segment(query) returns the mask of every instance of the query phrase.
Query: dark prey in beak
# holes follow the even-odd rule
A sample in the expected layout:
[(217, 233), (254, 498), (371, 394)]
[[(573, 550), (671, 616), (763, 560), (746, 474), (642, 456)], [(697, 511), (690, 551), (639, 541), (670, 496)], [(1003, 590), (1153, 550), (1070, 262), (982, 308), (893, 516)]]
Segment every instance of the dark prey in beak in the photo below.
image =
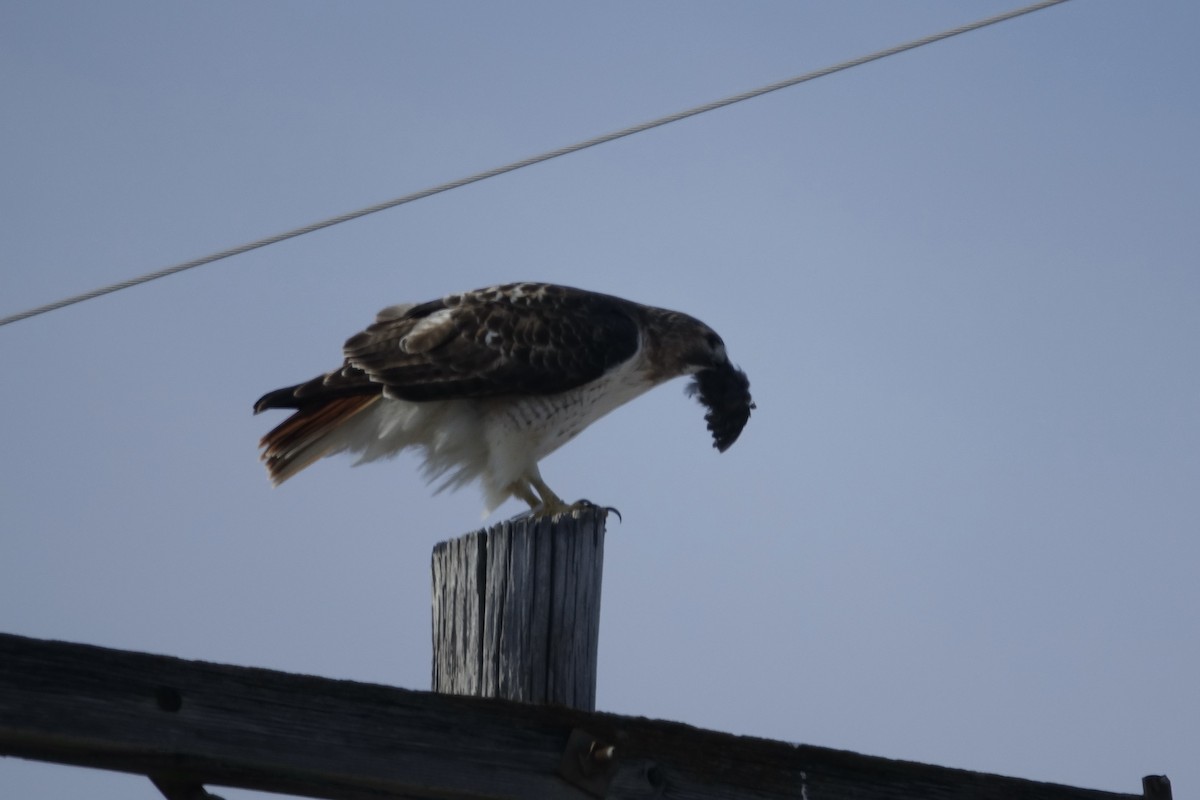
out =
[(708, 429), (713, 434), (714, 446), (722, 453), (736, 441), (750, 416), (751, 410), (756, 408), (749, 392), (749, 380), (744, 372), (729, 364), (699, 371), (685, 391), (691, 396), (697, 396), (701, 403), (709, 409), (705, 417)]

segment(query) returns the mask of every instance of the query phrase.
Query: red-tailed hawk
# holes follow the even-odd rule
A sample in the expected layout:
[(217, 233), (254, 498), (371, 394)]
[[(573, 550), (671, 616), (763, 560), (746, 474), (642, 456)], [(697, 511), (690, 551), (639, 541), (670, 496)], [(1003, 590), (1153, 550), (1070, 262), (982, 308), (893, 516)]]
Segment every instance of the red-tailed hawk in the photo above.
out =
[(345, 342), (343, 367), (308, 382), (270, 392), (256, 402), (255, 413), (274, 408), (295, 409), (293, 414), (261, 439), (262, 456), (274, 484), (280, 484), (321, 457), (347, 450), (359, 454), (359, 464), (394, 455), (408, 447), (422, 448), (427, 479), (443, 479), (441, 488), (456, 488), (478, 479), (483, 486), (488, 513), (511, 495), (527, 502), (535, 514), (554, 514), (569, 508), (543, 481), (537, 463), (602, 416), (661, 383), (682, 375), (694, 376), (687, 390), (707, 407), (706, 421), (717, 449), (724, 452), (738, 437), (754, 408), (746, 375), (730, 363), (722, 340), (710, 327), (687, 315), (589, 291), (541, 283), (516, 283), (452, 295), (426, 303), (391, 306), (378, 314), (374, 324)]

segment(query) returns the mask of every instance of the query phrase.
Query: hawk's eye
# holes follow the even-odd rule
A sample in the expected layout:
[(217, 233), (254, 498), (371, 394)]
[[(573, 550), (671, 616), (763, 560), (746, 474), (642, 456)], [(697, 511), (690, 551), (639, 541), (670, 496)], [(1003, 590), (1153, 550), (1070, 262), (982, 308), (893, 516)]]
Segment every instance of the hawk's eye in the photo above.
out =
[(716, 350), (719, 348), (723, 348), (723, 342), (717, 334), (711, 332), (707, 334), (707, 342), (711, 350)]

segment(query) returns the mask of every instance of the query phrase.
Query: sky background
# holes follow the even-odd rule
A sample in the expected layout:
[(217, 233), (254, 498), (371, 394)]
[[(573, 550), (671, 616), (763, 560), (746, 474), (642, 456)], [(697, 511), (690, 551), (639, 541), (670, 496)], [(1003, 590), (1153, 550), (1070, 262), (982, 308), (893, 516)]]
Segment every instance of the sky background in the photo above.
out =
[[(483, 501), (475, 489), (432, 497), (410, 456), (351, 470), (348, 457), (326, 460), (274, 491), (257, 459), (256, 440), (283, 415), (251, 416), (255, 398), (340, 365), (340, 345), (384, 306), (512, 280), (551, 280), (690, 312), (719, 331), (750, 378), (758, 409), (734, 448), (713, 451), (700, 408), (675, 382), (610, 415), (541, 466), (556, 492), (619, 507), (607, 538), (597, 707), (739, 733), (1113, 791), (1139, 792), (1141, 775), (1168, 773), (1180, 798), (1200, 792), (1200, 92), (1200, 6), (1188, 1), (1079, 1), (128, 291), (0, 328), (0, 631), (428, 690), (430, 669), (429, 558), (434, 543), (477, 528)], [(5, 315), (1014, 8), (1015, 2), (311, 3), (7, 2), (0, 4), (0, 315)], [(158, 798), (145, 778), (0, 759), (0, 797)]]

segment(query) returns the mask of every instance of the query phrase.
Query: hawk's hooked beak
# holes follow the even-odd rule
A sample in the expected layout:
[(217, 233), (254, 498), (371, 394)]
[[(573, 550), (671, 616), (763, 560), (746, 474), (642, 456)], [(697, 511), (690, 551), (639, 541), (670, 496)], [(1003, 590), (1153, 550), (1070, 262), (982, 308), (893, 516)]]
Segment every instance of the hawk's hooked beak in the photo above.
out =
[(713, 435), (714, 446), (722, 453), (736, 441), (749, 418), (751, 411), (756, 408), (749, 392), (749, 380), (745, 373), (727, 361), (718, 365), (698, 371), (687, 388), (687, 394), (698, 397), (700, 401), (708, 410), (705, 416), (708, 429)]

